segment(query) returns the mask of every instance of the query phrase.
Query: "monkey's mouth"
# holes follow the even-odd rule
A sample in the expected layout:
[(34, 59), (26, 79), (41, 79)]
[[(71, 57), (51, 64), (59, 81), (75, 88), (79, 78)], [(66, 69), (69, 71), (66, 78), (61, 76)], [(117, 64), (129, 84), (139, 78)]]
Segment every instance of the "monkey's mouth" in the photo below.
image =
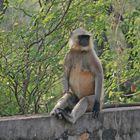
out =
[(88, 35), (79, 35), (78, 37), (79, 41), (79, 45), (83, 47), (87, 47), (89, 44), (89, 40), (90, 36)]

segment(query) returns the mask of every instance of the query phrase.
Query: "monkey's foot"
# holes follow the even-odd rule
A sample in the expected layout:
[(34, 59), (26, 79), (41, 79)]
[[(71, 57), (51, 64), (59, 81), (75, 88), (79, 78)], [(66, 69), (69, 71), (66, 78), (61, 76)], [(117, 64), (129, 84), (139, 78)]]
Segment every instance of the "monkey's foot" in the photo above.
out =
[(62, 111), (63, 109), (58, 108), (54, 111), (56, 112), (56, 117), (61, 120), (62, 119), (63, 119)]
[(65, 110), (61, 109), (59, 109), (60, 112), (63, 118), (67, 121), (73, 124), (75, 123), (75, 121), (73, 117), (72, 118), (71, 114), (67, 113)]
[(58, 118), (59, 119), (63, 119), (62, 113), (60, 112), (63, 112), (59, 109), (54, 109), (56, 110), (51, 111), (50, 115)]

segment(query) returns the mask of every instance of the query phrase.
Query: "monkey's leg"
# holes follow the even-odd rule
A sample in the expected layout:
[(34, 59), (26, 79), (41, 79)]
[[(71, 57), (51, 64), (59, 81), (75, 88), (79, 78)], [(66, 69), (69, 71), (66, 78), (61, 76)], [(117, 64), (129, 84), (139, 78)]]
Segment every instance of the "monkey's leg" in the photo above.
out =
[(71, 113), (72, 114), (68, 114), (64, 112), (62, 112), (62, 114), (67, 121), (69, 121), (69, 122), (74, 124), (77, 120), (78, 119), (88, 110), (89, 111), (91, 111), (94, 104), (94, 95), (89, 96), (85, 97), (84, 97), (76, 104)]
[(65, 110), (65, 108), (69, 108), (72, 109), (75, 105), (77, 102), (77, 100), (75, 96), (71, 94), (67, 93), (63, 96), (63, 97), (59, 99), (57, 103), (51, 112), (50, 115), (55, 116), (56, 116), (60, 119), (62, 119), (62, 112), (61, 114), (62, 110)]
[(65, 108), (68, 106), (68, 100), (70, 99), (71, 95), (66, 93), (67, 94), (62, 95), (64, 96), (60, 98), (57, 103), (53, 109), (50, 113), (50, 115), (54, 115), (55, 117), (55, 114), (58, 112), (56, 112), (58, 108), (64, 109)]

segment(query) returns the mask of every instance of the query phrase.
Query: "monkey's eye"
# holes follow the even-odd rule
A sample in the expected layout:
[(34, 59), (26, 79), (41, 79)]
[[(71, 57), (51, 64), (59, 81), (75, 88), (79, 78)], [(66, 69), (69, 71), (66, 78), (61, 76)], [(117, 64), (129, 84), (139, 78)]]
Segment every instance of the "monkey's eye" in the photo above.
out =
[(88, 35), (79, 35), (78, 37), (79, 41), (79, 45), (84, 46), (88, 46), (89, 44), (89, 40), (90, 36)]

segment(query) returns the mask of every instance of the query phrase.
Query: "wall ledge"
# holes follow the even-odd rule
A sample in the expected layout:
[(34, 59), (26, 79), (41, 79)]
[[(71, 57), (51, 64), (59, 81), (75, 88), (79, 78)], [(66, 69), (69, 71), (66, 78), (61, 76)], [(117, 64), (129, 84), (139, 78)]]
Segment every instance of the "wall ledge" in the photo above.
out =
[(67, 121), (62, 120), (58, 120), (54, 117), (50, 117), (46, 114), (34, 115), (19, 116), (5, 117), (0, 117), (0, 140), (140, 140), (140, 106), (136, 106), (138, 107), (128, 107), (114, 108), (106, 109), (102, 110), (98, 119), (96, 119), (92, 118), (92, 114), (91, 113), (87, 113), (80, 118), (74, 125), (66, 122)]

